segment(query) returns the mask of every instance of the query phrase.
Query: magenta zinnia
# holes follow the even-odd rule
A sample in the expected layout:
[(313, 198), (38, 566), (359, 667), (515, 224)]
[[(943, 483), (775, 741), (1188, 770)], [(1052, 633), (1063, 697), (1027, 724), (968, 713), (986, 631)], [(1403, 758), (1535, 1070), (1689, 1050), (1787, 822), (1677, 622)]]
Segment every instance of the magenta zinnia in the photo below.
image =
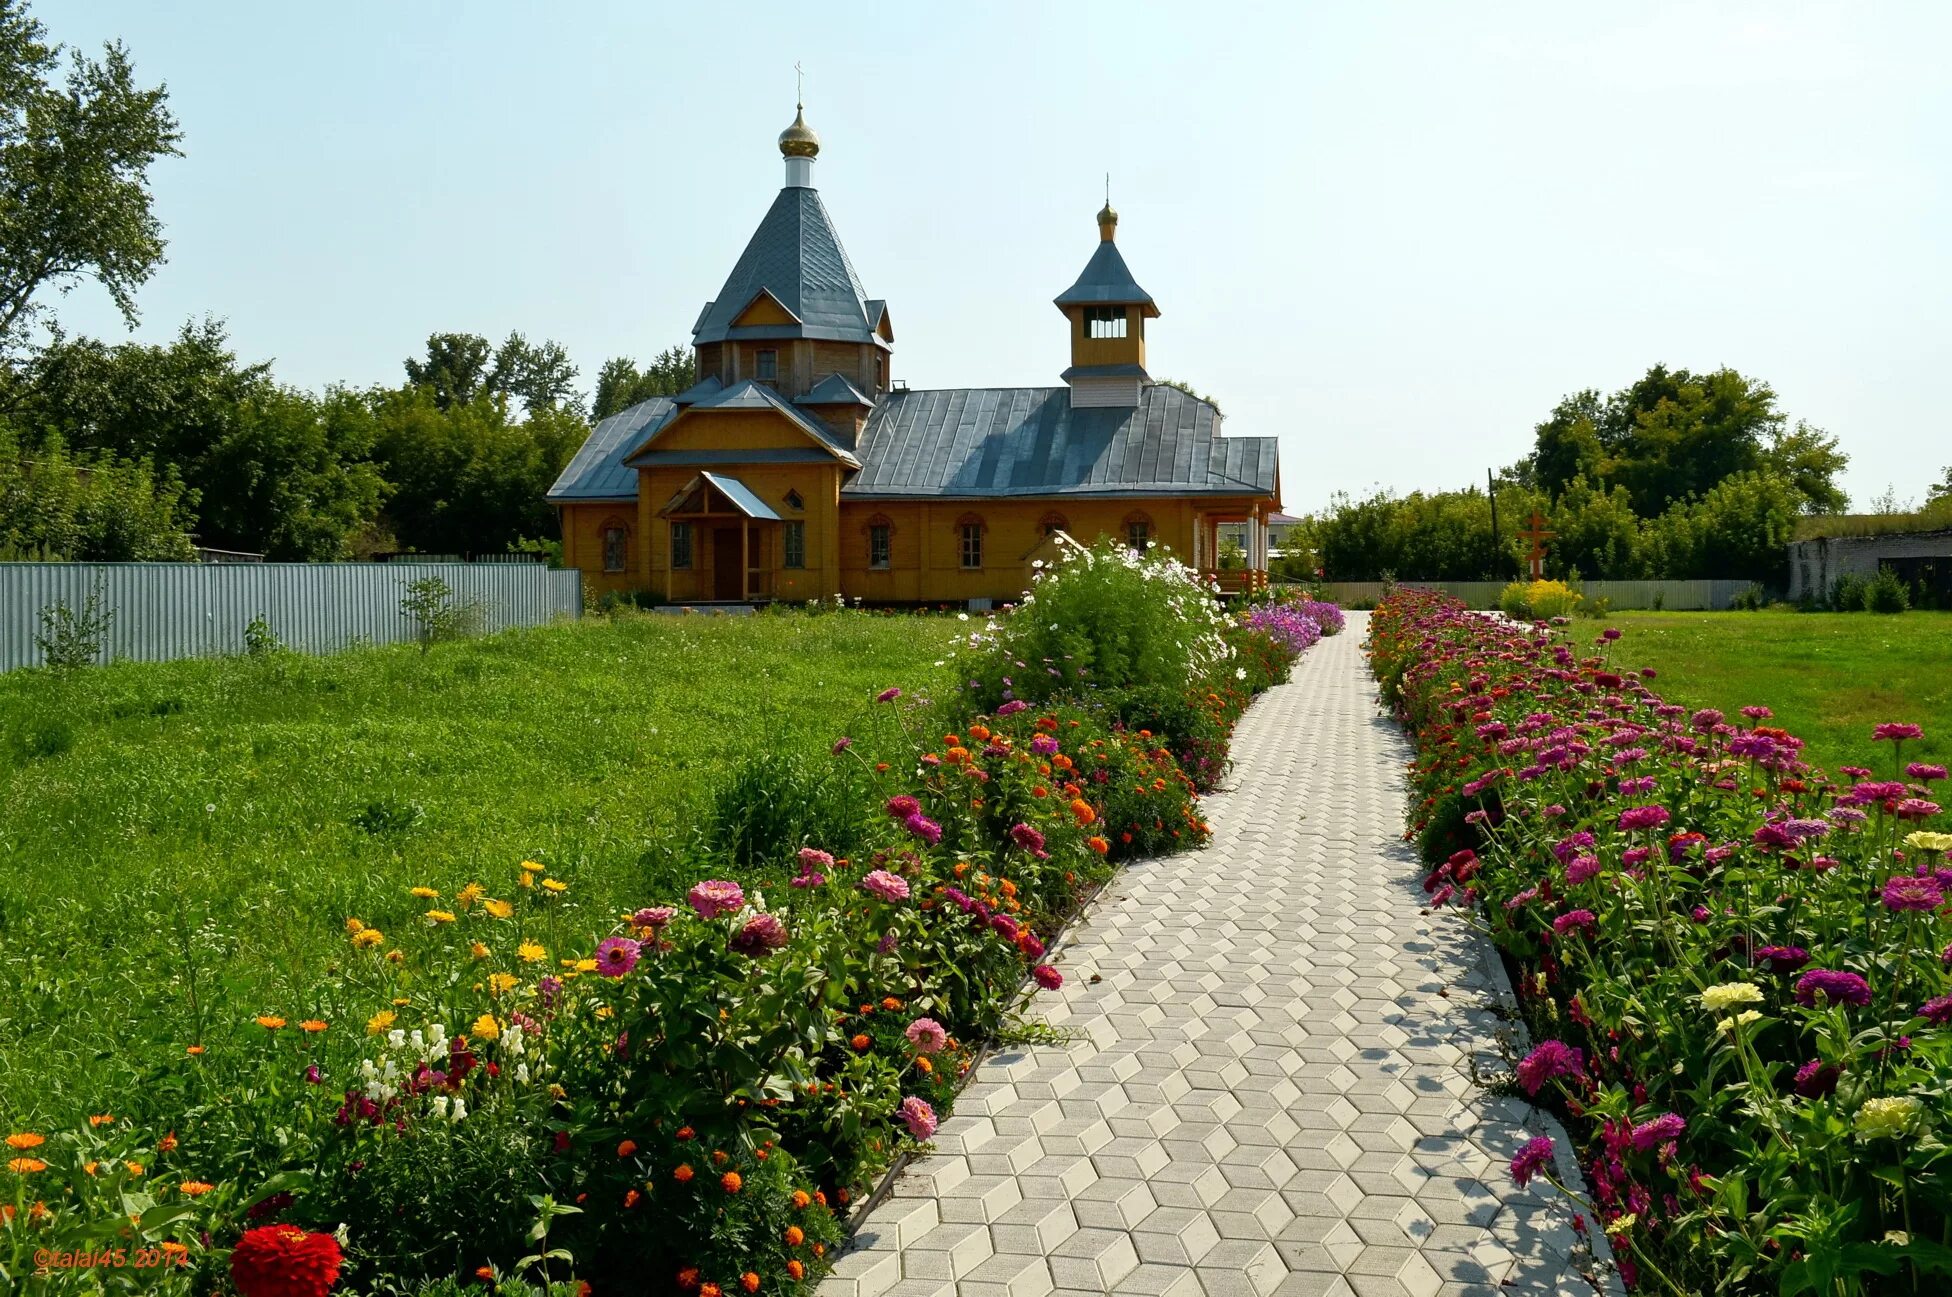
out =
[(1930, 912), (1938, 909), (1945, 901), (1943, 891), (1935, 878), (1927, 876), (1899, 875), (1887, 879), (1882, 890), (1882, 902), (1887, 910), (1898, 911)]
[(1816, 969), (1803, 973), (1794, 986), (1796, 998), (1802, 1005), (1814, 1007), (1820, 992), (1829, 1003), (1851, 1005), (1861, 1007), (1870, 1004), (1872, 996), (1868, 982), (1861, 975), (1847, 971)]
[(1631, 1143), (1637, 1151), (1647, 1152), (1678, 1139), (1685, 1130), (1686, 1122), (1680, 1115), (1671, 1112), (1633, 1127), (1631, 1134)]
[(1514, 1182), (1520, 1187), (1526, 1187), (1534, 1176), (1546, 1170), (1553, 1160), (1556, 1145), (1550, 1137), (1540, 1136), (1532, 1139), (1511, 1159), (1510, 1169)]
[(725, 880), (705, 880), (694, 885), (688, 892), (687, 899), (701, 918), (709, 920), (721, 913), (735, 911), (744, 905), (745, 897), (742, 889), (737, 883)]
[(640, 957), (641, 949), (640, 943), (629, 938), (611, 937), (600, 943), (596, 950), (597, 973), (609, 977), (621, 977), (629, 973), (636, 965)]
[(1585, 1065), (1583, 1051), (1557, 1040), (1547, 1040), (1535, 1047), (1517, 1066), (1517, 1080), (1528, 1096), (1535, 1096), (1547, 1081), (1560, 1076), (1571, 1077), (1582, 1075)]
[(1034, 980), (1043, 988), (1047, 990), (1054, 990), (1059, 988), (1063, 982), (1062, 972), (1049, 965), (1043, 964), (1033, 967), (1032, 974)]
[(747, 920), (730, 938), (728, 945), (732, 951), (755, 959), (788, 944), (788, 933), (783, 923), (772, 914), (760, 913)]
[(1627, 831), (1662, 827), (1670, 821), (1671, 815), (1665, 808), (1658, 806), (1642, 806), (1628, 808), (1619, 815), (1618, 823), (1620, 828)]

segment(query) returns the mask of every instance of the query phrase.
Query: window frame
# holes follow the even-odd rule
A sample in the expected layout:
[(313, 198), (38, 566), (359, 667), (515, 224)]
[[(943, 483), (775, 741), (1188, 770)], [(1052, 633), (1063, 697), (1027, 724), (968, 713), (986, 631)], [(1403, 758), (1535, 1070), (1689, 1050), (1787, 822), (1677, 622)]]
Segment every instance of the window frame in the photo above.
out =
[(688, 522), (674, 521), (669, 524), (670, 528), (670, 567), (675, 570), (691, 570), (694, 563), (694, 538), (692, 532), (692, 524)]
[(755, 380), (763, 382), (778, 382), (779, 354), (777, 348), (761, 348), (755, 350)]
[(1156, 538), (1156, 532), (1152, 520), (1149, 515), (1142, 511), (1135, 511), (1124, 518), (1125, 544), (1136, 553), (1144, 553)]
[(957, 520), (958, 550), (960, 571), (979, 571), (984, 569), (984, 535), (987, 529), (984, 521), (979, 515), (966, 514)]
[[(868, 549), (868, 568), (872, 571), (891, 570), (893, 524), (885, 519), (872, 519), (866, 526)], [(879, 551), (877, 555), (877, 541)]]
[(1129, 338), (1129, 309), (1121, 306), (1088, 306), (1085, 311), (1086, 337), (1096, 340), (1114, 340)]
[[(606, 519), (599, 527), (599, 546), (603, 572), (608, 575), (629, 572), (630, 529), (627, 523), (615, 517)], [(615, 541), (613, 562), (613, 536)]]
[(804, 520), (783, 520), (782, 527), (782, 566), (789, 570), (806, 570), (806, 541)]

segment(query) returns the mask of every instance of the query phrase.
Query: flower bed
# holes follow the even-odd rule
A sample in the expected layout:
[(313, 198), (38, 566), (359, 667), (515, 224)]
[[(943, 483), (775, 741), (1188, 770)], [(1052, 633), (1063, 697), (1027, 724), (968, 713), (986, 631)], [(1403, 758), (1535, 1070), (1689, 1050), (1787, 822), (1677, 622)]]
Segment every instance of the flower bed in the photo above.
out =
[[(1879, 725), (1893, 752), (1889, 771), (1844, 768), (1835, 779), (1799, 760), (1800, 743), (1757, 705), (1736, 718), (1664, 703), (1643, 673), (1621, 669), (1617, 630), (1585, 646), (1542, 624), (1523, 626), (1475, 615), (1447, 596), (1400, 590), (1372, 616), (1370, 654), (1386, 700), (1418, 745), (1410, 830), (1435, 868), (1424, 882), (1432, 903), (1468, 910), (1513, 964), (1519, 1000), (1538, 1045), (1517, 1065), (1518, 1089), (1562, 1107), (1576, 1136), (1597, 1213), (1631, 1286), (1662, 1292), (1932, 1292), (1952, 1284), (1952, 1184), (1946, 1175), (1946, 1104), (1952, 1073), (1952, 949), (1947, 944), (1948, 832), (1931, 788), (1947, 772), (1902, 757), (1918, 726)], [(1520, 1182), (1550, 1172), (1550, 1141), (1534, 1141), (1511, 1165)]]
[[(973, 682), (965, 696), (930, 704), (891, 686), (866, 707), (865, 724), (814, 757), (763, 755), (718, 798), (688, 891), (612, 917), (581, 909), (573, 859), (497, 867), (457, 893), (403, 886), (402, 910), (349, 916), (333, 985), (293, 995), (313, 1017), (271, 1006), (221, 1050), (159, 1061), (147, 1092), (57, 1131), (14, 1131), (0, 1253), (8, 1280), (32, 1272), (38, 1254), (78, 1256), (105, 1244), (143, 1251), (136, 1287), (208, 1292), (225, 1272), (243, 1294), (324, 1292), (342, 1275), (366, 1290), (434, 1294), (598, 1289), (699, 1294), (808, 1292), (842, 1240), (847, 1215), (902, 1153), (932, 1136), (981, 1044), (1005, 1028), (1033, 991), (1062, 984), (1047, 947), (1118, 858), (1198, 846), (1208, 833), (1196, 796), (1223, 768), (1226, 734), (1256, 691), (1285, 677), (1299, 650), (1274, 632), (1221, 618), (1192, 575), (1163, 555), (1130, 558), (1107, 547), (1044, 576), (1022, 610), (988, 622), (964, 650)], [(48, 1291), (88, 1290), (90, 1276), (58, 1267), (43, 1277)], [(1210, 740), (1201, 766), (1191, 774), (1174, 752)], [(1119, 678), (1102, 684), (1070, 666), (1089, 661)]]

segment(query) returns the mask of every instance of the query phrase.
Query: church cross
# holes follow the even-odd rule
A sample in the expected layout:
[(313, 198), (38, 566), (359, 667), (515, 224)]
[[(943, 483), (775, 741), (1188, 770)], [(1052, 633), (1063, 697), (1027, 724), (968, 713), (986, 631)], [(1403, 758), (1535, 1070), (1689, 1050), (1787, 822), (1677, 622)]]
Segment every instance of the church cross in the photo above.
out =
[(1545, 529), (1545, 521), (1535, 508), (1531, 515), (1528, 527), (1518, 533), (1519, 537), (1530, 542), (1527, 558), (1530, 568), (1531, 580), (1543, 580), (1542, 562), (1546, 552), (1544, 542), (1556, 536), (1556, 532)]
[(800, 62), (796, 60), (795, 66), (796, 76), (796, 107), (803, 108), (804, 104), (804, 73)]

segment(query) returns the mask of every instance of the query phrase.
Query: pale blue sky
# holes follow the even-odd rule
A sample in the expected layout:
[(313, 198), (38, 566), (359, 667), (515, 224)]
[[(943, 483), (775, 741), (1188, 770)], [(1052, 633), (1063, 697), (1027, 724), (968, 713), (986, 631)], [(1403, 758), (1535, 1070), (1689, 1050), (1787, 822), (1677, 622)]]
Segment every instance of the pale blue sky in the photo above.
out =
[[(430, 330), (559, 338), (592, 381), (602, 359), (683, 342), (781, 184), (775, 134), (791, 120), (794, 60), (807, 67), (807, 116), (825, 144), (814, 176), (871, 296), (886, 297), (897, 332), (894, 373), (917, 387), (1054, 384), (1067, 361), (1065, 324), (1051, 303), (1092, 251), (1103, 173), (1111, 171), (1123, 253), (1164, 312), (1148, 333), (1151, 370), (1214, 393), (1233, 433), (1281, 436), (1286, 506), (1315, 509), (1336, 489), (1461, 487), (1527, 450), (1533, 425), (1566, 391), (1624, 386), (1654, 361), (1700, 369), (1731, 365), (1774, 382), (1788, 411), (1841, 435), (1859, 504), (1891, 484), (1914, 498), (1952, 455), (1943, 380), (1952, 373), (1952, 4), (1635, 3), (936, 4), (252, 3), (39, 0), (54, 37), (89, 47), (122, 36), (146, 79), (168, 81), (187, 151), (154, 175), (171, 259), (141, 294), (143, 338), (163, 339), (192, 314), (227, 317), (240, 351), (298, 385), (392, 383)], [(70, 329), (125, 336), (100, 293), (82, 289), (61, 308)]]

